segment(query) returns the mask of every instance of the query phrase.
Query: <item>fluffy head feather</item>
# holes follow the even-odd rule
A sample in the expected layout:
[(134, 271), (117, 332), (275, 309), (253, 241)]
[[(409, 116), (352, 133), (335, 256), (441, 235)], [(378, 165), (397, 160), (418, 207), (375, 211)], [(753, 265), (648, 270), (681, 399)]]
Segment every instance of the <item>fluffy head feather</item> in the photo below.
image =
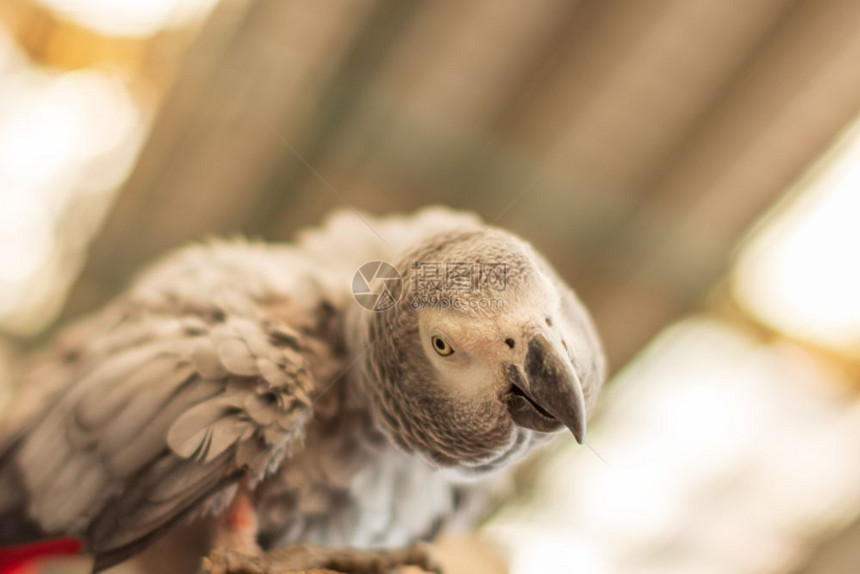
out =
[[(492, 229), (441, 233), (421, 242), (402, 257), (397, 266), (404, 280), (404, 291), (395, 308), (379, 313), (361, 312), (356, 322), (358, 330), (354, 352), (365, 354), (359, 382), (372, 401), (377, 421), (397, 446), (461, 476), (478, 476), (514, 462), (547, 437), (567, 426), (580, 442), (584, 436), (586, 410), (591, 407), (605, 376), (599, 340), (584, 308), (543, 259), (527, 243), (506, 232)], [(419, 275), (428, 264), (461, 265), (472, 270), (471, 287), (424, 281)], [(504, 282), (483, 275), (499, 263), (504, 266)]]

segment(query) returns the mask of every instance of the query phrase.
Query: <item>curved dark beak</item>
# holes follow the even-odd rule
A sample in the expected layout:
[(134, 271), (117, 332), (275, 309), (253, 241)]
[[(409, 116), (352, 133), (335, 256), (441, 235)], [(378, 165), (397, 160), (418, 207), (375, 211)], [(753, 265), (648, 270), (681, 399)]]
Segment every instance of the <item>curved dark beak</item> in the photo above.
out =
[(552, 430), (552, 426), (560, 427), (559, 422), (570, 430), (579, 444), (584, 441), (586, 430), (586, 416), (585, 403), (580, 382), (567, 355), (556, 350), (543, 334), (537, 334), (529, 341), (524, 366), (524, 377), (519, 374), (519, 370), (513, 366), (509, 367), (509, 377), (512, 387), (511, 411), (515, 421), (529, 428), (544, 431)]

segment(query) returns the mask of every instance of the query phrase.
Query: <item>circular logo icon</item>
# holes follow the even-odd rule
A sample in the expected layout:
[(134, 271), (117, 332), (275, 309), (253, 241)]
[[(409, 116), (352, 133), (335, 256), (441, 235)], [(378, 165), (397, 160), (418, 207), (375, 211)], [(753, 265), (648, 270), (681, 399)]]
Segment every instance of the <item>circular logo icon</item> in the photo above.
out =
[(395, 266), (383, 261), (371, 261), (361, 266), (354, 275), (352, 285), (352, 291), (357, 302), (366, 309), (376, 312), (386, 311), (394, 306), (401, 296), (403, 287), (402, 279)]

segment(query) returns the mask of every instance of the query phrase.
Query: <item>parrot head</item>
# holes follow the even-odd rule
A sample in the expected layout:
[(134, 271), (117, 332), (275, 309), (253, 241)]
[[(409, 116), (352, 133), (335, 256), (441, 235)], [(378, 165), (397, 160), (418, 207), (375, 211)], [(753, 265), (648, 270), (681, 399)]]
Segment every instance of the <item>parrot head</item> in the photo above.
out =
[(587, 416), (605, 377), (601, 345), (586, 309), (546, 262), (530, 245), (508, 232), (492, 229), (443, 233), (429, 238), (408, 251), (398, 264), (403, 280), (403, 293), (395, 307), (385, 312), (364, 314), (364, 328), (358, 340), (365, 340), (367, 352), (362, 366), (361, 387), (370, 395), (377, 421), (389, 438), (402, 449), (422, 457), (434, 466), (452, 469), (457, 476), (475, 477), (497, 470), (519, 459), (554, 434), (567, 428), (580, 444), (585, 438)]

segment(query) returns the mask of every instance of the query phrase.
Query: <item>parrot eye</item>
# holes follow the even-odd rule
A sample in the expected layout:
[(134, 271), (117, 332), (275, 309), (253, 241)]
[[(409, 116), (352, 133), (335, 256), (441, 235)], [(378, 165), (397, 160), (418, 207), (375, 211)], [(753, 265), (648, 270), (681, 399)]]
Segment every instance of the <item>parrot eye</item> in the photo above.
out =
[(439, 336), (435, 335), (431, 337), (431, 342), (434, 349), (440, 356), (448, 356), (454, 353), (453, 349), (446, 340)]

